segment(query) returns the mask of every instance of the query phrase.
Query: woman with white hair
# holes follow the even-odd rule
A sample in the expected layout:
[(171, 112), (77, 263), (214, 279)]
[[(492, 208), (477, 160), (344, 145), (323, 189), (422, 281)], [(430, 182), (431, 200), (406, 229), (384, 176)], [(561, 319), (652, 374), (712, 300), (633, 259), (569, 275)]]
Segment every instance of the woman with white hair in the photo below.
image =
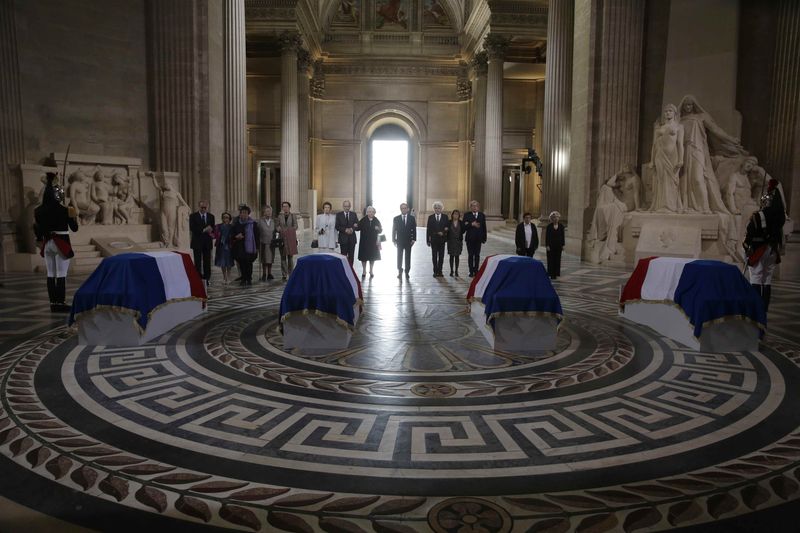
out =
[(362, 262), (362, 279), (366, 277), (366, 265), (369, 261), (369, 270), (370, 278), (374, 277), (373, 270), (374, 262), (381, 259), (380, 254), (380, 243), (379, 238), (382, 231), (381, 222), (375, 217), (376, 209), (369, 205), (366, 209), (366, 215), (358, 223), (358, 231), (362, 232), (359, 241), (358, 259)]
[(560, 213), (557, 211), (552, 211), (549, 216), (550, 222), (546, 228), (544, 243), (546, 248), (547, 258), (547, 266), (548, 274), (551, 279), (555, 279), (560, 276), (561, 256), (565, 243), (565, 236), (564, 227), (560, 222)]

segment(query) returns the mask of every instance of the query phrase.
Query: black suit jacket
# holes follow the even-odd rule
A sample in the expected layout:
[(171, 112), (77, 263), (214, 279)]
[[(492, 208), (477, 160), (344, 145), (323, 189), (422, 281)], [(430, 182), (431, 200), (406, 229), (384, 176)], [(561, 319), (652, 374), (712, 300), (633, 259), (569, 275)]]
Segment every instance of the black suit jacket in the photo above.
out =
[[(444, 245), (447, 239), (447, 234), (449, 226), (449, 220), (447, 215), (441, 213), (439, 222), (437, 223), (435, 214), (431, 214), (428, 218), (427, 224), (426, 237), (428, 245)], [(437, 235), (440, 231), (443, 235)]]
[(402, 215), (395, 216), (393, 220), (392, 237), (392, 242), (402, 247), (410, 246), (411, 241), (417, 241), (416, 226), (416, 221), (414, 216), (408, 213), (405, 227), (403, 224)]
[[(486, 220), (483, 212), (479, 212), (474, 214), (470, 211), (464, 215), (463, 220), (465, 228), (465, 240), (468, 242), (478, 242), (485, 243), (487, 239)], [(476, 228), (472, 226), (472, 222), (476, 221), (479, 223), (480, 227)]]
[(214, 215), (210, 213), (206, 213), (206, 222), (204, 225), (199, 212), (190, 213), (189, 222), (191, 238), (190, 247), (193, 249), (212, 249), (213, 245), (213, 232), (207, 233), (202, 230), (207, 226), (215, 227), (215, 220)]
[(524, 228), (524, 223), (519, 223), (516, 229), (515, 238), (515, 242), (518, 254), (522, 254), (525, 252), (535, 252), (539, 245), (538, 230), (535, 224), (531, 223), (531, 228), (532, 232), (531, 237), (531, 247), (526, 247)]
[(545, 246), (550, 247), (551, 251), (559, 252), (565, 247), (565, 233), (563, 224), (560, 223), (557, 230), (551, 222), (546, 228), (545, 235)]
[(347, 213), (343, 211), (338, 212), (335, 217), (335, 228), (338, 233), (338, 241), (341, 246), (351, 243), (355, 244), (357, 240), (355, 232), (349, 235), (344, 231), (349, 228), (353, 228), (353, 225), (358, 223), (358, 216), (352, 210)]

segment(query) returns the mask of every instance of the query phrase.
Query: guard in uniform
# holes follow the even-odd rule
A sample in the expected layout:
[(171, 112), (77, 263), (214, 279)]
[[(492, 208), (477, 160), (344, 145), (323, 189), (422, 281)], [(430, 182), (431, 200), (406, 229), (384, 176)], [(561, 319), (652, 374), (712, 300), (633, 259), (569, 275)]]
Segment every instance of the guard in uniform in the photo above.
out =
[(771, 281), (776, 265), (780, 263), (783, 240), (783, 228), (786, 218), (784, 200), (776, 179), (769, 179), (767, 193), (761, 197), (761, 209), (752, 215), (747, 225), (744, 246), (746, 253), (751, 284), (761, 296), (764, 303), (765, 311), (768, 310), (771, 297)]
[(36, 238), (40, 245), (40, 254), (44, 258), (47, 271), (47, 283), (51, 312), (69, 312), (71, 307), (66, 304), (66, 278), (71, 258), (75, 256), (70, 243), (69, 231), (78, 231), (77, 214), (72, 206), (68, 208), (63, 205), (63, 191), (58, 185), (58, 178), (56, 173), (47, 173), (45, 189), (42, 204), (34, 210), (34, 230)]

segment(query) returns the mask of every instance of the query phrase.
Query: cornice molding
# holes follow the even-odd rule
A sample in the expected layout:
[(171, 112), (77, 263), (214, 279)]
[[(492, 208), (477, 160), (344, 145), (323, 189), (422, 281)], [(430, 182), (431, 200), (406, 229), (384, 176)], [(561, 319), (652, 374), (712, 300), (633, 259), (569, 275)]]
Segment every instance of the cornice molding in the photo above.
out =
[(370, 63), (361, 62), (357, 63), (342, 63), (324, 64), (324, 72), (326, 76), (334, 75), (355, 76), (389, 76), (422, 77), (436, 76), (457, 77), (463, 74), (463, 68), (455, 65), (437, 65)]

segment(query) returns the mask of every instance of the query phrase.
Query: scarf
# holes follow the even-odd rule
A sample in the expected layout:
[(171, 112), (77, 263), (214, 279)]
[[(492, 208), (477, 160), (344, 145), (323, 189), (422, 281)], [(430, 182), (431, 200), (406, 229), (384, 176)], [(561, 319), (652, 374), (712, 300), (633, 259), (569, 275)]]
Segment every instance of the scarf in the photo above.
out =
[(255, 240), (254, 231), (254, 220), (249, 219), (245, 222), (241, 222), (241, 219), (239, 223), (244, 225), (245, 232), (244, 245), (245, 252), (248, 254), (255, 254), (256, 252)]

